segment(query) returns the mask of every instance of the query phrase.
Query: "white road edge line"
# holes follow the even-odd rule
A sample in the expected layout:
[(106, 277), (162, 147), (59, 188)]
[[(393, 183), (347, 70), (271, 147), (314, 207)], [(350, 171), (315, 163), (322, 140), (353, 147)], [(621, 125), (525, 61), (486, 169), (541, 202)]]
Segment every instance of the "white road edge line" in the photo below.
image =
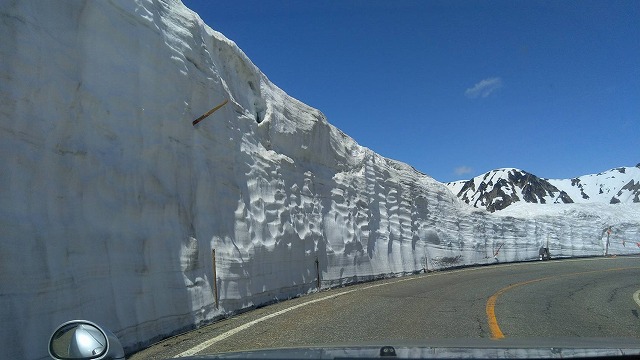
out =
[(350, 290), (350, 291), (343, 293), (331, 295), (310, 301), (290, 307), (262, 317), (244, 324), (221, 334), (177, 355), (177, 357), (181, 357), (192, 356), (216, 343), (225, 339), (256, 324), (280, 315), (303, 306), (329, 299), (334, 298), (338, 296), (356, 290)]
[[(175, 356), (180, 357), (192, 356), (205, 349), (227, 338), (259, 323), (304, 306), (331, 299), (357, 291), (364, 290), (410, 280), (420, 279), (426, 276), (432, 276), (452, 274), (460, 272), (473, 271), (488, 268), (484, 266), (479, 266), (449, 271), (433, 273), (429, 273), (414, 277), (402, 278), (396, 280), (354, 289), (312, 300), (281, 310), (246, 323), (212, 338)], [(499, 264), (504, 267), (519, 266), (525, 264), (531, 264), (531, 262), (526, 262), (522, 263), (511, 263)], [(640, 290), (634, 294), (634, 299), (640, 307)], [(590, 259), (566, 259), (569, 261), (575, 261), (588, 260)]]
[(312, 300), (296, 305), (284, 309), (262, 317), (249, 322), (228, 331), (206, 341), (196, 346), (177, 355), (176, 357), (181, 357), (192, 356), (216, 343), (250, 327), (264, 321), (302, 307), (311, 304), (345, 295), (357, 291), (386, 285), (393, 283), (416, 279), (416, 278), (406, 278), (395, 281), (367, 286), (362, 288), (354, 289)]

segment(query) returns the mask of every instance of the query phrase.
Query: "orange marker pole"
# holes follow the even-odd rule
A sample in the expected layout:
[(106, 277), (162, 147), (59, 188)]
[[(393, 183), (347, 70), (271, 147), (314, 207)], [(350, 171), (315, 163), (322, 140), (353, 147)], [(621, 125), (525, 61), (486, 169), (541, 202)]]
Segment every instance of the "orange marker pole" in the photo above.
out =
[(226, 104), (228, 101), (228, 99), (226, 99), (226, 100), (209, 111), (198, 118), (192, 122), (193, 127), (194, 126), (202, 120), (209, 116), (216, 111)]

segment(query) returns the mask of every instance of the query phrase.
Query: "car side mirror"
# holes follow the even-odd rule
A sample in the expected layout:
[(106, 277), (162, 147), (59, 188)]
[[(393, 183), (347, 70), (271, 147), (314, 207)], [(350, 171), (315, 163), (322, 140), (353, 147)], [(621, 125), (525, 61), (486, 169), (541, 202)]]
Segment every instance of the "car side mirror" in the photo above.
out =
[(49, 353), (52, 358), (56, 360), (88, 359), (103, 360), (108, 360), (125, 359), (124, 352), (121, 344), (114, 334), (92, 322), (83, 320), (75, 320), (61, 324), (53, 333), (49, 342)]

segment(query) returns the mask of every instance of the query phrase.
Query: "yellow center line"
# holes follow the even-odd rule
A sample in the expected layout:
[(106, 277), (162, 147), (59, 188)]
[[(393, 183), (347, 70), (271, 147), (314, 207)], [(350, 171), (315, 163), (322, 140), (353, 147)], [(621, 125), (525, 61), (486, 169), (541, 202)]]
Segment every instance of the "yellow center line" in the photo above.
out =
[(509, 285), (499, 290), (487, 299), (486, 308), (485, 307), (489, 329), (491, 333), (491, 339), (497, 340), (506, 338), (499, 326), (495, 312), (495, 308), (498, 297), (508, 291), (520, 286), (552, 279), (558, 279), (564, 277), (594, 273), (635, 269), (640, 269), (640, 267), (627, 267), (625, 268), (616, 268), (601, 270), (596, 270), (572, 273), (562, 275), (552, 276), (529, 280)]
[(501, 289), (490, 297), (487, 302), (486, 307), (486, 312), (488, 320), (488, 323), (491, 334), (491, 339), (501, 339), (505, 338), (505, 337), (498, 324), (497, 319), (495, 313), (495, 307), (498, 297), (504, 293), (516, 287), (549, 279), (552, 277), (546, 277), (544, 278), (534, 279), (510, 285)]

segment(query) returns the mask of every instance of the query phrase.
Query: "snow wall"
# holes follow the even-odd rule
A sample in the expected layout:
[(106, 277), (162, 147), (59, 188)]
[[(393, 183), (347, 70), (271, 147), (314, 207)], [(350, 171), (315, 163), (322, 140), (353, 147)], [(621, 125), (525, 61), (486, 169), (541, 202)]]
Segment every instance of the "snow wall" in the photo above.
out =
[[(79, 317), (100, 323), (114, 331), (129, 352), (169, 335), (250, 307), (317, 290), (360, 281), (462, 265), (492, 263), (498, 261), (532, 260), (548, 239), (553, 256), (602, 255), (606, 226), (613, 225), (611, 253), (637, 252), (640, 237), (639, 206), (577, 206), (533, 208), (493, 215), (460, 202), (444, 185), (402, 163), (379, 156), (329, 124), (321, 112), (295, 100), (271, 83), (234, 43), (205, 25), (200, 18), (176, 0), (156, 1), (111, 0), (54, 2), (6, 1), (0, 2), (0, 144), (3, 158), (0, 164), (0, 324), (0, 358), (47, 359), (46, 342), (57, 324)], [(229, 103), (194, 127), (191, 121), (228, 98)]]

